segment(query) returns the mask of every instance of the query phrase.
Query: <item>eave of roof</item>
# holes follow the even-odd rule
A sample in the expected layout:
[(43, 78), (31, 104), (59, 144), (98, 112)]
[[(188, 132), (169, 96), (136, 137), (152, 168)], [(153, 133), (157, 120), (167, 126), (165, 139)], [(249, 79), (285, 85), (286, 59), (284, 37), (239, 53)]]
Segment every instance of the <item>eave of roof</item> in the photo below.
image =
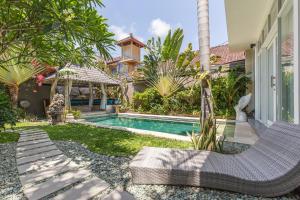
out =
[(146, 45), (145, 44), (134, 37), (133, 36), (129, 36), (129, 37), (123, 39), (117, 42), (117, 45), (122, 46), (129, 44), (131, 42), (135, 44), (137, 46), (141, 48), (144, 48)]
[[(76, 73), (72, 75), (64, 75), (59, 77), (60, 80), (72, 80), (75, 82), (89, 83), (100, 84), (115, 85), (119, 85), (120, 83), (120, 81), (112, 78), (112, 77), (109, 76), (104, 72), (98, 69), (94, 68), (81, 67), (74, 65), (70, 65), (69, 68), (75, 71), (76, 71)], [(53, 81), (56, 77), (56, 73), (55, 73), (46, 78), (46, 82), (49, 81)]]

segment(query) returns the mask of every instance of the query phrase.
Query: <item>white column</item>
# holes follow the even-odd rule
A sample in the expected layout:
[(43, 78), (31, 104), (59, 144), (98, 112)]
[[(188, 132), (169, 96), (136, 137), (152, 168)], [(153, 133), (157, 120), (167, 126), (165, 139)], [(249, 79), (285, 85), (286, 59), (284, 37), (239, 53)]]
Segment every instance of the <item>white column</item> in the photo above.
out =
[(102, 110), (106, 110), (107, 99), (107, 95), (105, 90), (105, 86), (102, 82), (101, 87), (101, 89), (102, 95), (100, 109)]
[(294, 26), (294, 122), (297, 124), (299, 124), (300, 120), (300, 96), (299, 98), (300, 92), (300, 86), (299, 88), (300, 80), (299, 82), (300, 73), (299, 64), (300, 64), (299, 60), (300, 56), (300, 52), (299, 50), (300, 46), (299, 41), (300, 43), (300, 35), (299, 37), (300, 31), (300, 24), (299, 16), (300, 4), (298, 0), (293, 0), (293, 8), (294, 20), (293, 18)]
[(93, 85), (90, 81), (89, 86), (89, 95), (90, 93), (89, 98), (89, 107), (90, 111), (92, 111), (93, 105), (93, 100), (94, 102), (93, 95)]

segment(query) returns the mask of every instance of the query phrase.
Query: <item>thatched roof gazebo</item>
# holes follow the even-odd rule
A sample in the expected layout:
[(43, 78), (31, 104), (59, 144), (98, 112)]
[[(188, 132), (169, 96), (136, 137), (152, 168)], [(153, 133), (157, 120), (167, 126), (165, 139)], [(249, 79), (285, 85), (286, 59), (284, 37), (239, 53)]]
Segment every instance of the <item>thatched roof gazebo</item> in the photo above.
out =
[(113, 78), (108, 75), (104, 72), (99, 69), (91, 67), (91, 68), (86, 67), (82, 67), (74, 65), (70, 65), (58, 70), (56, 73), (51, 75), (45, 79), (45, 83), (51, 83), (51, 95), (50, 100), (55, 92), (57, 85), (64, 85), (65, 100), (66, 108), (69, 109), (71, 105), (70, 100), (70, 93), (73, 86), (82, 87), (89, 87), (89, 91), (90, 95), (89, 100), (89, 107), (91, 111), (93, 104), (93, 87), (101, 87), (102, 96), (101, 100), (101, 104), (100, 108), (105, 110), (106, 106), (107, 96), (105, 89), (108, 86), (116, 86), (120, 85), (120, 81)]

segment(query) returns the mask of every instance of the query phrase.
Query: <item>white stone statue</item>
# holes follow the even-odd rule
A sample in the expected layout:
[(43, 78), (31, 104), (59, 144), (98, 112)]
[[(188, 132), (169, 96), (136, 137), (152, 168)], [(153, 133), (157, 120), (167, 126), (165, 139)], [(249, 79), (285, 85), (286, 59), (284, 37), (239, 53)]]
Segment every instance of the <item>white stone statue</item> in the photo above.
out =
[(234, 107), (234, 108), (236, 112), (236, 120), (242, 122), (247, 122), (247, 117), (246, 113), (242, 111), (250, 102), (252, 94), (253, 93), (249, 93), (248, 95), (241, 97), (238, 103), (239, 104)]

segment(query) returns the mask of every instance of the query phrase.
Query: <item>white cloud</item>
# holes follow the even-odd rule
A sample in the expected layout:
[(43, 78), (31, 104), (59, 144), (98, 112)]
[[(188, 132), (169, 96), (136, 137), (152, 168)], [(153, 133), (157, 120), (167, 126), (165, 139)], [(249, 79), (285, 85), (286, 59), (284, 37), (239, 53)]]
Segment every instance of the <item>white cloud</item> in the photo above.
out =
[(166, 36), (168, 32), (171, 29), (171, 25), (167, 23), (159, 18), (152, 20), (150, 27), (150, 32), (156, 36), (162, 37)]
[(110, 31), (114, 33), (115, 35), (115, 39), (117, 40), (121, 40), (129, 36), (131, 32), (132, 34), (133, 32), (134, 37), (135, 37), (142, 42), (144, 42), (144, 39), (141, 37), (137, 35), (136, 34), (135, 23), (132, 23), (128, 29), (126, 26), (119, 27), (121, 26), (111, 25), (110, 27)]
[(123, 39), (129, 36), (129, 33), (125, 31), (126, 27), (123, 26), (123, 27), (112, 25), (110, 27), (110, 31), (112, 31), (115, 35), (116, 39), (119, 40)]

